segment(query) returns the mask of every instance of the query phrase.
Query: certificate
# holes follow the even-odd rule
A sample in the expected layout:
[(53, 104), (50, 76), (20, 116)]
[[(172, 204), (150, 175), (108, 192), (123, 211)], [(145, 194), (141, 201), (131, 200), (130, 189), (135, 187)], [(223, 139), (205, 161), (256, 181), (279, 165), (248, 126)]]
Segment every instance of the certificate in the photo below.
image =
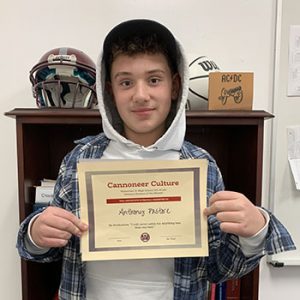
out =
[(155, 161), (151, 160), (92, 160), (81, 160), (78, 164), (78, 172), (80, 199), (80, 213), (82, 221), (89, 225), (88, 231), (81, 237), (82, 260), (107, 260), (153, 258), (208, 256), (207, 220), (202, 211), (206, 205), (207, 160), (203, 159)]

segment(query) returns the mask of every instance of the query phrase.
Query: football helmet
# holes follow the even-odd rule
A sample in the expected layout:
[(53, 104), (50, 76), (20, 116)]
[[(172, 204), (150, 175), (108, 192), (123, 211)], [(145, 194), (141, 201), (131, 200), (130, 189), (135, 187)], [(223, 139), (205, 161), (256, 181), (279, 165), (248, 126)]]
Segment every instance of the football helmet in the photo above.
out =
[(30, 80), (32, 84), (33, 94), (38, 107), (78, 108), (91, 108), (97, 105), (96, 92), (95, 93), (96, 71), (95, 64), (90, 57), (83, 52), (74, 48), (64, 47), (53, 49), (44, 54), (36, 65), (30, 70)]

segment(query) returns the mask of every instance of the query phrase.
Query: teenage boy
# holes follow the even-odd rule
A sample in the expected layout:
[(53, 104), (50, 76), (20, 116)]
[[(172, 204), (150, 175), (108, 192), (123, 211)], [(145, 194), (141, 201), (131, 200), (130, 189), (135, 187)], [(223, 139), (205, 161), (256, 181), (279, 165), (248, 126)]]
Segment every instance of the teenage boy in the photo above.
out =
[[(214, 159), (204, 150), (184, 140), (186, 126), (185, 121), (185, 107), (188, 89), (188, 66), (181, 46), (168, 29), (159, 23), (149, 20), (132, 20), (121, 23), (112, 30), (105, 39), (102, 52), (97, 65), (97, 91), (100, 111), (102, 117), (103, 133), (93, 137), (87, 137), (77, 142), (77, 146), (64, 158), (58, 175), (53, 201), (50, 207), (42, 211), (34, 213), (24, 220), (20, 228), (17, 247), (22, 258), (42, 262), (48, 262), (59, 259), (63, 260), (59, 293), (59, 299), (143, 300), (204, 299), (206, 293), (207, 281), (218, 282), (242, 276), (255, 268), (263, 255), (294, 249), (294, 245), (288, 233), (281, 223), (270, 213), (253, 205), (244, 195), (235, 192), (225, 191), (221, 175)], [(86, 231), (88, 226), (80, 221), (78, 183), (76, 168), (79, 159), (142, 159), (169, 160), (200, 158), (208, 159), (208, 170), (207, 187), (208, 207), (203, 213), (208, 216), (209, 256), (197, 258), (151, 259), (82, 262), (80, 252), (80, 236)]]

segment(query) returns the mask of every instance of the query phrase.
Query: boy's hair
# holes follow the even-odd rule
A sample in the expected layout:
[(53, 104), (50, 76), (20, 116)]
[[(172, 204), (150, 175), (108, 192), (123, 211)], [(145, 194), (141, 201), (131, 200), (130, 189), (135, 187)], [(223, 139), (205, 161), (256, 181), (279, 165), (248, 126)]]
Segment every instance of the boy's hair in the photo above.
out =
[(112, 64), (114, 60), (119, 54), (123, 54), (131, 56), (141, 53), (150, 54), (162, 53), (166, 58), (172, 74), (177, 72), (178, 58), (177, 44), (173, 35), (166, 27), (154, 21), (141, 19), (136, 20), (126, 21), (113, 28), (106, 38), (103, 45), (103, 59), (106, 71), (106, 79), (110, 80), (110, 73)]

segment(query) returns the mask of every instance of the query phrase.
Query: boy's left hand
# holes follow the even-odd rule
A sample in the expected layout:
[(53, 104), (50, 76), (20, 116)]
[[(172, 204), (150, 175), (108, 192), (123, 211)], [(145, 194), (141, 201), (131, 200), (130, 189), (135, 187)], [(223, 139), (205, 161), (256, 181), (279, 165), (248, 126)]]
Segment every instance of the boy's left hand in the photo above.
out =
[(221, 223), (220, 227), (222, 231), (244, 237), (250, 237), (256, 234), (260, 230), (262, 229), (266, 222), (264, 217), (257, 207), (247, 198), (243, 194), (235, 192), (227, 191), (221, 191), (212, 195), (209, 201), (209, 206), (204, 209), (204, 214), (207, 216), (214, 214)]

